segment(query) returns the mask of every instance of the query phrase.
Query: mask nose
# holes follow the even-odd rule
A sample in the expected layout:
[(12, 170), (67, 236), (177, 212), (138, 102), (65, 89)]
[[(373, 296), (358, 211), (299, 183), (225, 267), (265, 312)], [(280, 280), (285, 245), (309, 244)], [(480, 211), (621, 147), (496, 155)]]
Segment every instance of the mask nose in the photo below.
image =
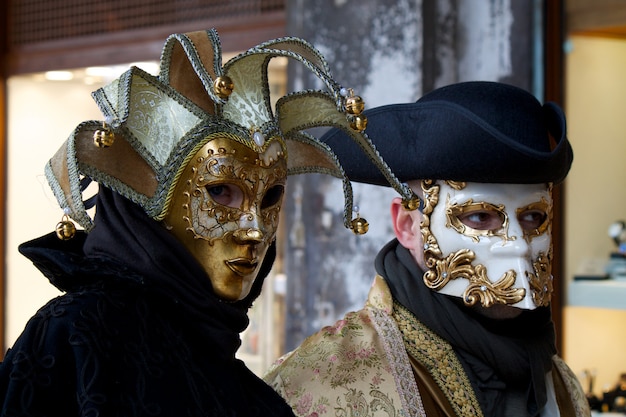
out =
[(243, 229), (239, 229), (235, 231), (233, 235), (236, 243), (241, 245), (246, 244), (258, 244), (264, 241), (264, 234), (259, 229), (255, 228), (245, 228)]
[(234, 232), (233, 236), (236, 243), (241, 245), (246, 244), (251, 244), (255, 245), (263, 242), (265, 236), (260, 226), (257, 214), (253, 212), (249, 212), (242, 215), (240, 219), (240, 228)]
[(501, 242), (496, 242), (492, 245), (490, 250), (494, 256), (499, 257), (530, 257), (531, 253), (531, 248), (529, 244), (526, 240), (522, 229), (517, 220), (513, 220), (510, 224), (507, 233), (508, 237), (503, 237)]
[(532, 310), (537, 307), (533, 299), (533, 294), (529, 279), (529, 274), (533, 272), (532, 257), (532, 251), (531, 246), (525, 238), (521, 225), (514, 219), (509, 225), (508, 234), (508, 238), (495, 242), (491, 245), (490, 250), (492, 257), (492, 262), (489, 266), (489, 273), (498, 277), (503, 275), (508, 271), (513, 271), (515, 274), (515, 279), (514, 288), (523, 288), (525, 291), (524, 298), (511, 306), (527, 310)]

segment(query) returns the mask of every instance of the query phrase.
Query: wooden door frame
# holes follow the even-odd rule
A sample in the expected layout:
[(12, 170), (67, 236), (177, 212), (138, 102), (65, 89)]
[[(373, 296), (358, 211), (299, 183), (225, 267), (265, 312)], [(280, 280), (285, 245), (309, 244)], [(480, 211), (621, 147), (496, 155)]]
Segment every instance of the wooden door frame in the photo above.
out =
[[(544, 101), (552, 101), (564, 107), (564, 59), (563, 50), (565, 27), (565, 13), (563, 0), (544, 0), (544, 80), (545, 84), (544, 93)], [(553, 189), (553, 223), (552, 227), (554, 252), (553, 256), (552, 273), (555, 278), (554, 283), (554, 294), (552, 300), (552, 317), (555, 325), (557, 337), (557, 351), (562, 352), (563, 326), (563, 311), (567, 278), (564, 274), (564, 259), (566, 240), (564, 236), (564, 200), (565, 185), (561, 184)]]
[[(6, 182), (7, 178), (6, 171), (7, 163), (6, 159), (8, 130), (7, 123), (8, 112), (7, 105), (8, 101), (7, 94), (7, 69), (6, 60), (8, 45), (7, 37), (8, 31), (7, 2), (3, 2), (0, 8), (0, 119), (0, 256), (2, 260), (0, 268), (0, 347), (5, 347), (5, 334), (6, 282), (5, 278), (6, 274), (6, 204), (7, 197), (6, 188)], [(3, 357), (4, 352), (0, 352), (0, 357)]]

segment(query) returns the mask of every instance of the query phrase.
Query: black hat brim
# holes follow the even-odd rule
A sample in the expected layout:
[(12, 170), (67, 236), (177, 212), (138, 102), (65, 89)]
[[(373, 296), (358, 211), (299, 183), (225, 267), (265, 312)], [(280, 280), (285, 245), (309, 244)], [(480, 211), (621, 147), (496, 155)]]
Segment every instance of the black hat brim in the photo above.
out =
[[(465, 106), (448, 100), (433, 99), (411, 103), (382, 106), (365, 112), (368, 119), (367, 134), (395, 175), (403, 182), (421, 179), (433, 179), (488, 183), (559, 183), (566, 177), (573, 159), (573, 152), (567, 139), (565, 117), (560, 107), (553, 103), (525, 105), (521, 108), (511, 107), (508, 115), (506, 109), (502, 109), (503, 115), (495, 115), (497, 123), (479, 115)], [(341, 130), (333, 129), (321, 138), (334, 149), (348, 177), (353, 181), (381, 185), (388, 185), (383, 175), (369, 159), (363, 156)], [(516, 104), (513, 96), (511, 106)]]

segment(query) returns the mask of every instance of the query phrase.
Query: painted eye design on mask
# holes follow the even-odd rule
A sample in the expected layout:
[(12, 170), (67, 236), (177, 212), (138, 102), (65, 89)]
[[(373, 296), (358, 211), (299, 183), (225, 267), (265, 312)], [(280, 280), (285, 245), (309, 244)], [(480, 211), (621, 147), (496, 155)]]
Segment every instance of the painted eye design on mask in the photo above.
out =
[(529, 205), (516, 210), (516, 215), (521, 226), (524, 231), (524, 235), (526, 239), (541, 235), (546, 231), (550, 223), (550, 207), (546, 200), (542, 198), (542, 201), (529, 204)]
[(459, 233), (470, 237), (475, 241), (479, 241), (479, 236), (505, 236), (509, 221), (502, 205), (496, 205), (484, 202), (474, 203), (471, 199), (465, 203), (458, 205), (448, 205), (446, 209), (447, 227), (451, 227)]
[(243, 204), (244, 194), (239, 186), (229, 183), (220, 183), (218, 184), (210, 184), (205, 186), (206, 190), (213, 201), (220, 205), (232, 208), (241, 208), (242, 204)]

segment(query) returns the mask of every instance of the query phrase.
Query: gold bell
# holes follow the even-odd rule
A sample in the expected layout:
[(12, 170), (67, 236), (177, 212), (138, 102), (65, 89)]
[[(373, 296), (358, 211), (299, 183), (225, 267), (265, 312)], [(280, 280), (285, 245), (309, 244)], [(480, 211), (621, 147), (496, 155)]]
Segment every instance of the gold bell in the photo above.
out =
[(366, 234), (369, 229), (369, 223), (364, 218), (358, 217), (351, 221), (351, 225), (352, 231), (356, 234), (361, 235)]
[(363, 99), (359, 96), (351, 96), (346, 98), (345, 106), (347, 112), (351, 114), (358, 115), (364, 110), (365, 105)]
[(220, 76), (215, 79), (214, 84), (214, 92), (222, 99), (227, 99), (232, 93), (234, 88), (234, 84), (231, 78), (227, 76)]
[(68, 219), (70, 218), (66, 215), (64, 215), (62, 220), (56, 226), (56, 233), (57, 237), (61, 240), (68, 240), (74, 237), (76, 232), (76, 228), (73, 222)]
[(93, 139), (94, 143), (97, 147), (104, 148), (110, 147), (115, 141), (115, 136), (113, 132), (105, 125), (103, 125), (103, 128), (95, 131), (93, 135)]
[(352, 117), (350, 123), (350, 127), (354, 130), (361, 132), (365, 130), (367, 126), (367, 117), (363, 115), (357, 115)]

